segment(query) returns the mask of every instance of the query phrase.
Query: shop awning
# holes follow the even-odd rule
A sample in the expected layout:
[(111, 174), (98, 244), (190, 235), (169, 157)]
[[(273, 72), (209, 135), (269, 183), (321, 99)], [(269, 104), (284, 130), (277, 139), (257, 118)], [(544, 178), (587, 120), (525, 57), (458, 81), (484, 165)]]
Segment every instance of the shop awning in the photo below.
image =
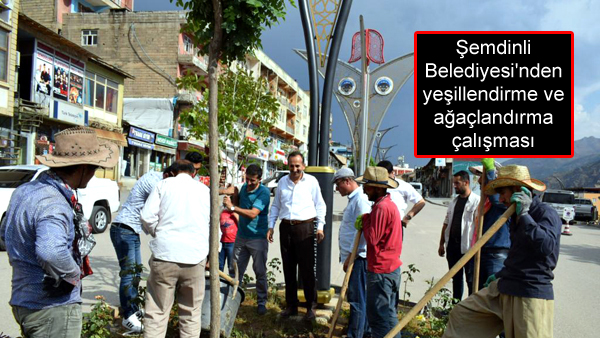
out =
[(162, 146), (154, 144), (154, 150), (157, 151), (169, 154), (176, 155), (176, 149)]
[(98, 138), (108, 140), (113, 142), (119, 145), (120, 146), (127, 147), (128, 144), (125, 135), (124, 135), (120, 133), (108, 131), (106, 130), (98, 129), (94, 129)]

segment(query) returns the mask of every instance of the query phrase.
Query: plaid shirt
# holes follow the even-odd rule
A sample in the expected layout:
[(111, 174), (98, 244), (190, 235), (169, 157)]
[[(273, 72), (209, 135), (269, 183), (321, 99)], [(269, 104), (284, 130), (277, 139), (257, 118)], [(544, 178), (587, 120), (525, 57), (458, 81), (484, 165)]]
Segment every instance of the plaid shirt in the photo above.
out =
[[(52, 171), (45, 171), (37, 180), (23, 184), (13, 192), (7, 211), (1, 234), (6, 244), (10, 264), (13, 268), (11, 305), (35, 310), (76, 303), (81, 303), (80, 268), (74, 257), (73, 242), (75, 237), (73, 204), (77, 202), (74, 191)], [(71, 288), (61, 288), (66, 282)]]

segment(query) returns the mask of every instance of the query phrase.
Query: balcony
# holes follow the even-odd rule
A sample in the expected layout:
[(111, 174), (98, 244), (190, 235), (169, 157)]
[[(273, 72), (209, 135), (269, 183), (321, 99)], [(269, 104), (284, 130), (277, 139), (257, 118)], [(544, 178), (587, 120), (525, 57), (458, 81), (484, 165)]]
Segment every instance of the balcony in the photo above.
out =
[(184, 53), (178, 53), (178, 62), (183, 66), (195, 68), (200, 71), (200, 75), (208, 75), (208, 59), (202, 56), (198, 56), (193, 53)]
[(87, 4), (88, 2), (91, 6), (98, 7), (108, 7), (111, 9), (119, 9), (123, 8), (127, 9), (131, 11), (133, 10), (133, 0), (87, 0)]

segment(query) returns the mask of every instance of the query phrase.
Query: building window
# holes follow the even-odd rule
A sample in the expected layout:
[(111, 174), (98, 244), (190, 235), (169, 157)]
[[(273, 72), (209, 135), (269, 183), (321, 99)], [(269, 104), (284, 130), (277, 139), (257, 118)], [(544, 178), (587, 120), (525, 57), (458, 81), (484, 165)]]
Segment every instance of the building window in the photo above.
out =
[(0, 80), (6, 82), (8, 74), (8, 56), (9, 58), (8, 51), (8, 32), (0, 29)]
[(306, 136), (307, 136), (307, 127), (305, 124), (303, 127), (303, 135)]
[(192, 39), (188, 36), (187, 35), (183, 35), (183, 39), (184, 49), (186, 54), (193, 54), (194, 52), (194, 45)]
[(82, 40), (81, 45), (84, 46), (97, 46), (98, 42), (98, 30), (82, 30)]
[(106, 78), (88, 71), (86, 71), (86, 86), (84, 104), (110, 113), (117, 114), (118, 110), (118, 83)]

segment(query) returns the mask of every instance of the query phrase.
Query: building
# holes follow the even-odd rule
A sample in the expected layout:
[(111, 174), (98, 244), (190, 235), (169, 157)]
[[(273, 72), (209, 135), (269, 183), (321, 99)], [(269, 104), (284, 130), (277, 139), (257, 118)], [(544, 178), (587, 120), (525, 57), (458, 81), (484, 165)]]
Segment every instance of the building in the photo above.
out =
[[(21, 12), (33, 20), (43, 25), (56, 33), (61, 33), (64, 24), (63, 20), (64, 14), (75, 13), (100, 12), (112, 9), (133, 11), (133, 4), (134, 0), (44, 0), (26, 0), (22, 1)], [(90, 39), (94, 38), (90, 34)]]
[[(19, 14), (18, 49), (20, 56), (20, 63), (17, 80), (19, 90), (16, 92), (17, 113), (13, 121), (13, 126), (23, 154), (19, 163), (34, 164), (36, 155), (52, 152), (54, 143), (54, 134), (64, 129), (77, 125), (94, 127), (99, 137), (114, 142), (123, 148), (127, 145), (122, 133), (123, 100), (125, 79), (132, 79), (131, 75), (107, 63), (98, 56), (75, 44), (43, 25), (23, 14)], [(113, 169), (97, 171), (97, 176), (118, 180), (121, 166)]]
[[(75, 13), (63, 15), (63, 34), (72, 41), (101, 56), (108, 57), (118, 66), (134, 75), (136, 79), (126, 82), (125, 103), (125, 121), (134, 126), (178, 140), (177, 158), (183, 157), (191, 150), (206, 152), (205, 142), (197, 140), (189, 140), (185, 127), (178, 124), (179, 113), (197, 102), (203, 93), (197, 92), (191, 93), (177, 89), (176, 79), (190, 72), (202, 76), (207, 76), (207, 57), (200, 55), (190, 36), (180, 32), (186, 23), (185, 11), (145, 12), (111, 11), (99, 13)], [(292, 150), (306, 151), (309, 120), (308, 111), (309, 97), (287, 73), (261, 51), (257, 51), (252, 55), (248, 55), (242, 66), (258, 77), (266, 78), (271, 91), (280, 102), (279, 115), (276, 123), (271, 129), (269, 147), (262, 149), (252, 157), (261, 162), (266, 176), (282, 162), (286, 162), (287, 153)], [(149, 156), (146, 149), (142, 155), (132, 157), (140, 158), (140, 162), (132, 161), (130, 165), (140, 168), (137, 175), (141, 175), (155, 163), (154, 168), (159, 169), (158, 163), (167, 164), (155, 148)], [(231, 168), (238, 165), (230, 149), (222, 149), (221, 157)], [(170, 133), (165, 132), (165, 117), (170, 115), (172, 123)], [(91, 44), (83, 44), (90, 33), (95, 37)], [(135, 117), (128, 107), (137, 104)], [(251, 140), (254, 136), (251, 130), (247, 136)], [(158, 130), (157, 121), (162, 125), (162, 131)], [(157, 110), (156, 115), (150, 115), (151, 110)]]
[(18, 137), (15, 133), (13, 126), (14, 104), (14, 98), (16, 87), (16, 69), (18, 62), (16, 33), (18, 29), (18, 17), (20, 2), (19, 0), (5, 0), (0, 3), (0, 165), (18, 164), (20, 160), (21, 152), (18, 142)]
[(129, 169), (124, 172), (125, 175), (138, 177), (150, 170), (160, 170), (169, 165), (177, 158), (184, 157), (189, 150), (206, 151), (203, 142), (185, 140), (185, 134), (177, 122), (179, 113), (194, 104), (200, 96), (201, 92), (189, 93), (177, 88), (176, 79), (189, 71), (202, 76), (207, 75), (207, 63), (205, 58), (199, 55), (190, 37), (180, 31), (186, 22), (184, 11), (147, 12), (132, 12), (121, 10), (110, 10), (102, 12), (80, 12), (63, 15), (63, 35), (74, 43), (105, 58), (109, 58), (116, 65), (135, 76), (135, 79), (128, 79), (125, 84), (124, 118), (129, 147), (125, 151), (125, 160)]

